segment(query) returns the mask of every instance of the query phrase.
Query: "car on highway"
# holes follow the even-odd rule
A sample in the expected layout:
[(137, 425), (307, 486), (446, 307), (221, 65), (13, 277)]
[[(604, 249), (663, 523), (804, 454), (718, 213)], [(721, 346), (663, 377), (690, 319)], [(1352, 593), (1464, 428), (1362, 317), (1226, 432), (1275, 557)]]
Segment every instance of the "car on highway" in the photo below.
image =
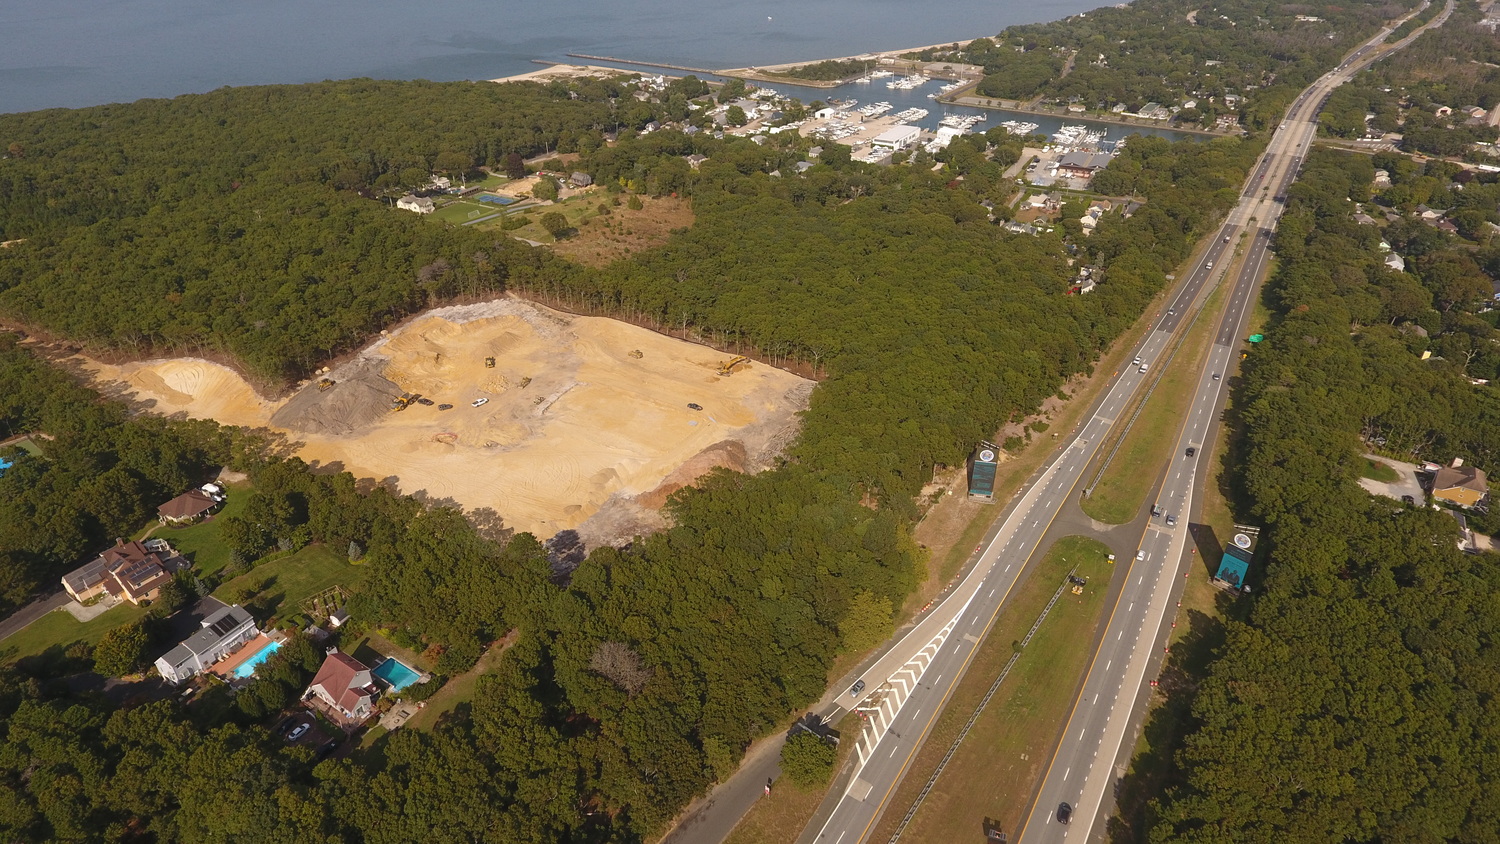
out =
[(1175, 515), (1168, 514), (1165, 520), (1166, 525), (1170, 527), (1175, 526), (1176, 522), (1176, 518)]
[(1133, 365), (1138, 366), (1142, 364), (1142, 358), (1138, 356), (1133, 359)]
[(850, 687), (849, 692), (851, 696), (857, 695), (863, 691), (866, 685), (862, 679), (857, 681)]
[(489, 402), (489, 398), (479, 398), (470, 403), (472, 407), (479, 407), (484, 405)]
[(1229, 235), (1225, 235), (1223, 239), (1223, 242), (1227, 243), (1231, 240)]
[(1212, 376), (1213, 380), (1220, 380), (1221, 376), (1220, 373), (1215, 372)]
[(1153, 504), (1151, 510), (1151, 517), (1157, 517), (1162, 515), (1162, 510), (1159, 505)]
[(1196, 452), (1196, 447), (1188, 447), (1186, 450), (1186, 456), (1190, 458), (1195, 456)]
[(1142, 549), (1137, 551), (1136, 560), (1139, 561), (1144, 561), (1146, 558), (1146, 552)]
[(307, 733), (311, 728), (311, 724), (303, 723), (298, 726), (288, 735), (287, 740), (294, 743)]
[(1062, 824), (1069, 824), (1073, 813), (1073, 808), (1069, 803), (1063, 802), (1058, 807), (1056, 815), (1058, 822)]
[(1209, 261), (1206, 265), (1206, 269), (1212, 270), (1214, 267), (1214, 263), (1213, 261)]
[(1146, 373), (1148, 370), (1148, 364), (1142, 363), (1139, 367), (1138, 371), (1141, 373)]

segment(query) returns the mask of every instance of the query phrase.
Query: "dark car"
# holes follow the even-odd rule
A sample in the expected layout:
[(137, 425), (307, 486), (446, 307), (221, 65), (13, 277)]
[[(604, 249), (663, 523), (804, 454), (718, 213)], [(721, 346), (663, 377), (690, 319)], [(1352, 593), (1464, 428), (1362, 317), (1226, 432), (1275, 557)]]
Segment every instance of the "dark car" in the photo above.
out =
[(1402, 500), (1405, 504), (1410, 505), (1415, 505), (1415, 500), (1413, 496), (1409, 495), (1403, 495)]
[(1186, 450), (1186, 456), (1191, 457), (1195, 456), (1196, 452), (1196, 447), (1188, 447)]
[(424, 406), (431, 406), (434, 404), (433, 400), (426, 398), (417, 398), (417, 403)]
[(702, 406), (696, 403), (688, 403), (687, 406), (688, 408), (696, 411), (700, 411), (703, 409)]
[(1165, 521), (1166, 525), (1170, 527), (1176, 525), (1176, 519), (1175, 515), (1167, 515)]
[(326, 758), (338, 747), (338, 740), (331, 740), (320, 746), (315, 755), (315, 760), (320, 761)]
[(1069, 803), (1063, 802), (1058, 807), (1056, 816), (1059, 823), (1064, 824), (1070, 824), (1073, 808)]
[(447, 403), (437, 405), (437, 410), (442, 411), (451, 410), (453, 407), (453, 405), (448, 403)]

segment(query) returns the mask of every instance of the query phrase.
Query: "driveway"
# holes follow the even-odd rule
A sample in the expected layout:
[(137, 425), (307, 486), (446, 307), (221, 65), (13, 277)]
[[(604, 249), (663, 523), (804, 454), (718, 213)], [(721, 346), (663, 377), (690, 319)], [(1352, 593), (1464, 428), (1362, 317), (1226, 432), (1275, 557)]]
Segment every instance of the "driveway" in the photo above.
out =
[(1393, 460), (1380, 456), (1366, 454), (1365, 458), (1390, 466), (1399, 476), (1398, 482), (1390, 483), (1381, 482), (1368, 478), (1359, 478), (1359, 484), (1372, 494), (1388, 497), (1399, 501), (1409, 495), (1420, 505), (1425, 501), (1425, 492), (1418, 480), (1418, 467), (1413, 464)]

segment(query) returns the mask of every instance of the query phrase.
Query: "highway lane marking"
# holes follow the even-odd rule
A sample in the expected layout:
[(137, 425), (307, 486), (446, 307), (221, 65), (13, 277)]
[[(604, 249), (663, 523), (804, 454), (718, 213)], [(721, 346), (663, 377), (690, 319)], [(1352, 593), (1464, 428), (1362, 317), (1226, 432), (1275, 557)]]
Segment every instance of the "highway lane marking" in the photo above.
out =
[(1094, 697), (1093, 702), (1095, 704), (1097, 704), (1099, 696), (1097, 692)]

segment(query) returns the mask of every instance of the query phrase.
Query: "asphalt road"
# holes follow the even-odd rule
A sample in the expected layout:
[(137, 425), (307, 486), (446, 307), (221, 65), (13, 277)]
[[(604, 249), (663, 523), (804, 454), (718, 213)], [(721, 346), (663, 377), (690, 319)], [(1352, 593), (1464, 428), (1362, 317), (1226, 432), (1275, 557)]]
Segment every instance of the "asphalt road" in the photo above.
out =
[[(1370, 62), (1392, 51), (1376, 49), (1392, 30), (1385, 30), (1299, 96), (1273, 138), (1230, 223), (1248, 224), (1249, 242), (1210, 353), (1202, 372), (1157, 499), (1164, 516), (1151, 520), (1141, 543), (1141, 556), (1133, 561), (1100, 645), (1023, 826), (1011, 840), (1029, 843), (1089, 839), (1094, 829), (1102, 839), (1107, 815), (1113, 811), (1113, 786), (1128, 762), (1132, 743), (1126, 740), (1146, 708), (1150, 690), (1144, 681), (1158, 669), (1170, 628), (1175, 590), (1194, 562), (1188, 551), (1189, 510), (1202, 504), (1194, 495), (1212, 471), (1199, 460), (1216, 431), (1225, 375), (1233, 366), (1250, 307), (1266, 269), (1270, 235), (1282, 211), (1282, 200), (1315, 133), (1317, 115), (1332, 90)], [(1058, 821), (1063, 802), (1073, 807), (1070, 824)], [(1440, 26), (1452, 11), (1452, 0), (1429, 26)], [(1175, 516), (1175, 528), (1165, 525), (1166, 515)], [(1188, 457), (1187, 448), (1197, 449), (1197, 456)], [(1392, 48), (1404, 47), (1415, 35)]]

